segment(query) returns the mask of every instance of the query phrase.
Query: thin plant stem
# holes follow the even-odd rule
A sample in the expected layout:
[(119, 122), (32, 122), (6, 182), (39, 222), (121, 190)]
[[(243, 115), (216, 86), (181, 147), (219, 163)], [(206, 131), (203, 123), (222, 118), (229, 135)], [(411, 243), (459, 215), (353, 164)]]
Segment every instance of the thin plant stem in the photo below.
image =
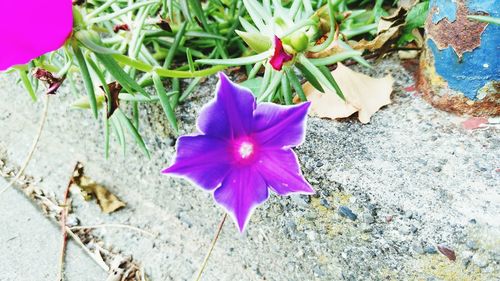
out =
[(124, 228), (136, 231), (143, 234), (153, 237), (155, 236), (153, 233), (149, 232), (134, 226), (123, 224), (101, 224), (99, 225), (95, 225), (79, 226), (75, 226), (70, 228), (71, 230), (86, 229), (106, 228)]
[(200, 281), (203, 273), (208, 263), (208, 261), (214, 248), (217, 241), (222, 230), (222, 229), (227, 217), (227, 213), (224, 213), (223, 217), (218, 227), (215, 235), (212, 241), (209, 249), (198, 272), (198, 274), (195, 280)]
[(70, 178), (66, 187), (63, 198), (63, 204), (61, 214), (61, 223), (62, 239), (60, 259), (60, 267), (59, 276), (57, 280), (62, 281), (64, 280), (65, 255), (67, 243), (67, 237), (66, 224), (69, 207), (68, 202), (70, 192), (70, 188), (73, 183), (73, 176), (75, 172), (78, 168), (78, 161), (75, 165)]
[(98, 264), (105, 272), (109, 272), (109, 266), (102, 261), (97, 258), (95, 254), (90, 251), (76, 234), (67, 226), (65, 226), (65, 229), (67, 233), (76, 243), (78, 245), (82, 248), (84, 252)]
[(46, 122), (47, 115), (49, 102), (49, 95), (45, 95), (44, 103), (44, 107), (42, 113), (39, 125), (38, 130), (34, 139), (31, 147), (25, 160), (17, 174), (9, 183), (4, 186), (0, 192), (0, 195), (13, 185), (15, 182), (19, 180), (24, 173), (25, 170), (29, 164), (35, 151), (41, 136), (44, 126)]

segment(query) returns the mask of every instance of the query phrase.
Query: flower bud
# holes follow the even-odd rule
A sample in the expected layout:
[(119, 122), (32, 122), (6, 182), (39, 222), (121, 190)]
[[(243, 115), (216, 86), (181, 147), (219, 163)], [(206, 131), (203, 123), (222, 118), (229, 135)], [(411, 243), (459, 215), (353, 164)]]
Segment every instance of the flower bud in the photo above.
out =
[(301, 32), (296, 32), (290, 36), (290, 44), (295, 51), (299, 52), (303, 51), (308, 48), (309, 43), (309, 39), (307, 35), (305, 33)]
[(259, 33), (254, 33), (256, 32), (251, 33), (237, 30), (235, 32), (241, 37), (250, 48), (258, 53), (260, 53), (269, 50), (272, 46), (272, 41), (268, 37), (263, 35)]

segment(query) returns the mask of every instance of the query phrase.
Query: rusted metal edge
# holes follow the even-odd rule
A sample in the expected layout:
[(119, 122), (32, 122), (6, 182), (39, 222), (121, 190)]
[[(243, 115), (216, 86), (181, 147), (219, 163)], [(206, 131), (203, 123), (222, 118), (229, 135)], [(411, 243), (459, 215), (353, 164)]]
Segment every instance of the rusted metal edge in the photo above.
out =
[[(460, 92), (450, 89), (447, 83), (436, 71), (434, 64), (434, 60), (432, 52), (425, 47), (420, 58), (419, 68), (417, 72), (417, 88), (421, 93), (422, 98), (438, 109), (460, 115), (483, 116), (500, 116), (500, 95), (496, 94), (488, 95), (481, 100), (474, 101), (467, 98)], [(500, 87), (500, 83), (495, 83), (494, 86), (498, 91)]]

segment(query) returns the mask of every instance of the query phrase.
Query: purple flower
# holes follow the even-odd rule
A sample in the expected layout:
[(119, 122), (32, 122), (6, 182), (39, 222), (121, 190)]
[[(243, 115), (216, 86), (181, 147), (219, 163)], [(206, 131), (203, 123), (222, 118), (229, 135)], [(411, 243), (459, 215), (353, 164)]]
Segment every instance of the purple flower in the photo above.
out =
[(274, 69), (279, 71), (281, 70), (284, 63), (289, 61), (292, 60), (293, 56), (288, 54), (285, 50), (284, 50), (282, 41), (276, 35), (274, 38), (275, 44), (274, 49), (274, 53), (269, 62)]
[(239, 230), (243, 232), (253, 210), (268, 198), (270, 189), (280, 195), (288, 195), (294, 193), (313, 194), (314, 190), (302, 176), (297, 158), (291, 147), (299, 145), (305, 140), (305, 124), (309, 103), (304, 103), (294, 106), (284, 106), (268, 103), (256, 104), (255, 98), (250, 91), (231, 82), (224, 74), (220, 73), (216, 99), (204, 107), (197, 121), (199, 134), (179, 137), (177, 145), (176, 162), (162, 173), (179, 175), (191, 180), (205, 190), (214, 192), (215, 201), (224, 207), (237, 223)]

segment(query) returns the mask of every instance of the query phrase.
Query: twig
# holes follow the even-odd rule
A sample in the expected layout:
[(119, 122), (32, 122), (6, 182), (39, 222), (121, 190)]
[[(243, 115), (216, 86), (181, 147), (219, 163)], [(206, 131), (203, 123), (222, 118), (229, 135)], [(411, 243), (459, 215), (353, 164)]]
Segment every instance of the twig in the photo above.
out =
[(68, 203), (69, 192), (70, 188), (73, 183), (73, 176), (75, 172), (78, 168), (78, 161), (75, 165), (70, 178), (67, 185), (64, 193), (62, 210), (61, 215), (61, 223), (62, 239), (60, 259), (60, 268), (58, 280), (63, 281), (64, 279), (64, 272), (65, 254), (67, 242), (67, 237), (66, 224), (67, 216), (69, 208)]
[(29, 163), (35, 151), (42, 133), (44, 126), (46, 122), (47, 115), (49, 102), (49, 95), (45, 95), (44, 106), (39, 125), (37, 133), (33, 141), (32, 145), (28, 154), (25, 160), (17, 174), (9, 183), (4, 186), (0, 192), (0, 195), (13, 185), (16, 181), (18, 181), (23, 174)]
[(109, 267), (101, 261), (97, 259), (93, 253), (87, 248), (76, 234), (67, 226), (65, 226), (65, 229), (67, 233), (86, 253), (86, 254), (94, 260), (103, 270), (107, 272), (109, 271)]
[(216, 233), (215, 236), (212, 241), (208, 252), (205, 257), (201, 266), (198, 272), (197, 278), (194, 280), (198, 281), (201, 280), (201, 277), (207, 264), (213, 250), (218, 239), (224, 224), (227, 217), (227, 213), (225, 213), (219, 225)]
[(101, 224), (99, 225), (77, 226), (69, 228), (72, 230), (85, 229), (105, 228), (107, 227), (124, 228), (130, 229), (149, 236), (153, 237), (156, 236), (152, 233), (141, 229), (130, 225), (120, 224)]

